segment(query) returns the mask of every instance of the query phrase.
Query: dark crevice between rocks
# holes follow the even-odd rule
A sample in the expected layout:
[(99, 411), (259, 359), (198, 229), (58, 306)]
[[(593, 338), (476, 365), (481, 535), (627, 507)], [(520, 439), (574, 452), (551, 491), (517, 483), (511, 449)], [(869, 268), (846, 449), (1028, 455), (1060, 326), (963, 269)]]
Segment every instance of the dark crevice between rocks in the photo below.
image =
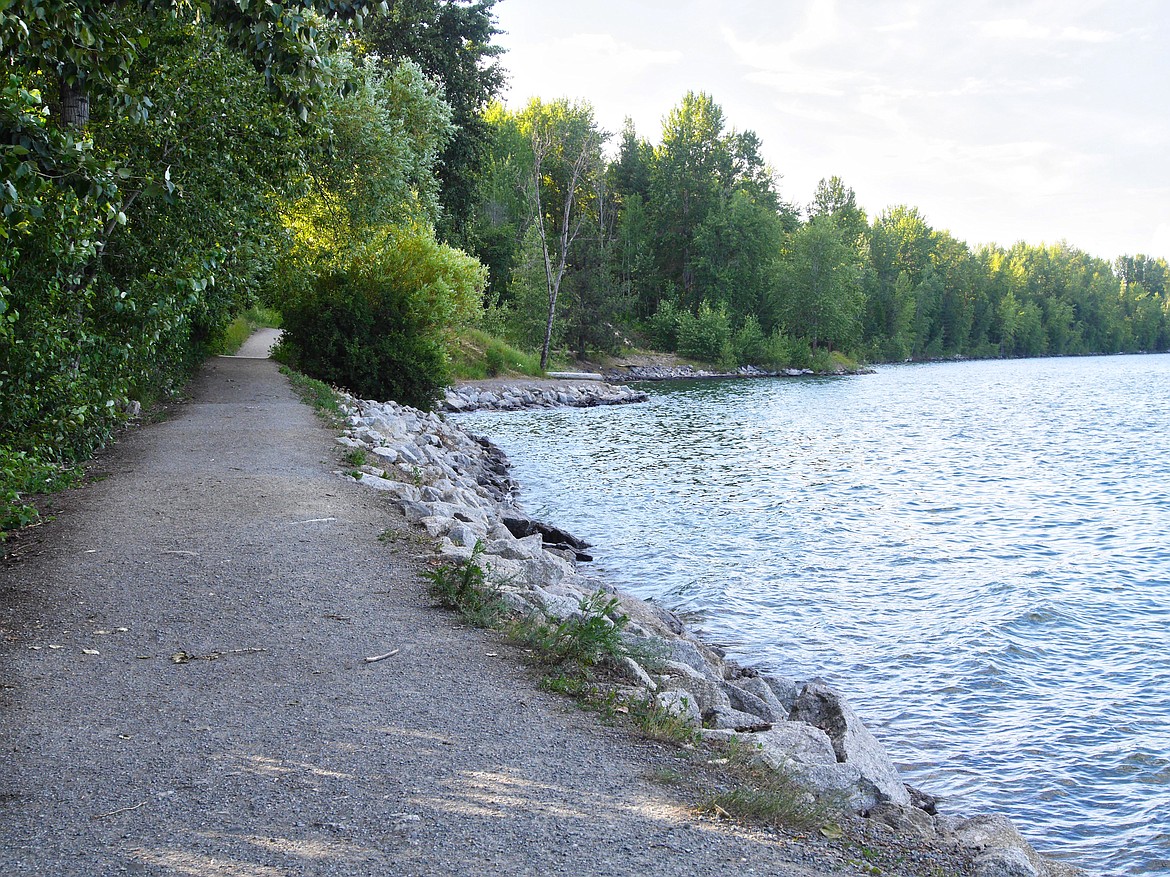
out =
[(564, 553), (572, 553), (577, 561), (584, 562), (592, 561), (593, 557), (586, 552), (590, 544), (559, 528), (528, 518), (504, 517), (500, 520), (515, 538), (523, 538), (540, 533), (543, 545), (547, 550)]

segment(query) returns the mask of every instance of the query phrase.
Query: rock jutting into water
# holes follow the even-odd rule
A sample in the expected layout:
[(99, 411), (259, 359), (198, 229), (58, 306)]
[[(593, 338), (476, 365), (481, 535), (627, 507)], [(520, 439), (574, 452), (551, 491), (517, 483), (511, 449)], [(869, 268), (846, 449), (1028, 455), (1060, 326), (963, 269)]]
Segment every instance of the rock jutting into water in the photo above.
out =
[(644, 402), (649, 398), (647, 393), (624, 386), (605, 383), (590, 383), (581, 385), (569, 384), (550, 386), (534, 385), (519, 385), (488, 389), (471, 386), (448, 388), (439, 406), (446, 412), (465, 412), (481, 410), (513, 410), (562, 407), (589, 407)]
[(978, 816), (963, 821), (937, 813), (935, 798), (904, 784), (885, 749), (838, 692), (815, 680), (802, 683), (735, 663), (688, 630), (678, 616), (652, 603), (614, 591), (609, 585), (578, 570), (588, 545), (562, 530), (530, 519), (517, 505), (519, 491), (502, 450), (436, 415), (393, 403), (341, 397), (348, 426), (340, 444), (366, 452), (366, 464), (342, 474), (387, 495), (404, 516), (436, 540), (438, 556), (453, 562), (470, 560), (478, 544), (483, 546), (478, 561), (510, 610), (558, 621), (581, 613), (583, 602), (601, 589), (619, 599), (610, 620), (623, 613), (629, 620), (621, 633), (633, 655), (619, 662), (628, 684), (620, 692), (629, 699), (648, 700), (691, 723), (704, 740), (729, 741), (733, 736), (753, 748), (755, 761), (798, 781), (814, 800), (834, 803), (923, 842), (961, 845), (972, 851), (979, 877), (1062, 877), (1083, 871), (1039, 856), (1004, 816)]

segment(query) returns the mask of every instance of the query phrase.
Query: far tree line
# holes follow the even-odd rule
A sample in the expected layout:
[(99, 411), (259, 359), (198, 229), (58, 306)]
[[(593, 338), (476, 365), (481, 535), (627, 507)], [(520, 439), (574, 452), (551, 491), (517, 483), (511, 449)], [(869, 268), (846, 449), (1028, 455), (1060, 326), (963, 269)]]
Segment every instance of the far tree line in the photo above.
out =
[(689, 93), (666, 116), (657, 146), (640, 136), (629, 120), (607, 156), (610, 135), (599, 128), (590, 104), (580, 101), (535, 99), (519, 110), (492, 104), (483, 116), (490, 132), (467, 241), (491, 273), (485, 307), (491, 323), (517, 343), (543, 349), (565, 347), (584, 357), (590, 350), (615, 351), (632, 338), (695, 358), (727, 364), (808, 363), (833, 349), (870, 362), (963, 357), (1009, 357), (1163, 350), (1170, 346), (1166, 260), (1140, 255), (1105, 261), (1066, 244), (971, 247), (932, 225), (914, 206), (892, 206), (871, 219), (857, 204), (856, 193), (836, 176), (822, 180), (809, 203), (799, 206), (780, 197), (777, 173), (763, 160), (763, 145), (753, 132), (730, 129), (718, 104), (706, 93)]

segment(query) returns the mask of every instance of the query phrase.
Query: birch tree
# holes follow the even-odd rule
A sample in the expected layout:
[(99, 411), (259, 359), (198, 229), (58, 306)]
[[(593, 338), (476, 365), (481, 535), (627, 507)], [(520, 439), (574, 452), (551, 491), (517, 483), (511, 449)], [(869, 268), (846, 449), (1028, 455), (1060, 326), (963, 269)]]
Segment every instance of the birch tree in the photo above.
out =
[(526, 136), (532, 152), (532, 160), (527, 182), (532, 222), (537, 232), (543, 264), (547, 299), (546, 323), (539, 367), (546, 369), (562, 283), (570, 266), (574, 246), (589, 219), (596, 193), (595, 179), (601, 170), (601, 146), (605, 136), (597, 128), (591, 105), (561, 100), (546, 104), (535, 98), (520, 116), (521, 129)]

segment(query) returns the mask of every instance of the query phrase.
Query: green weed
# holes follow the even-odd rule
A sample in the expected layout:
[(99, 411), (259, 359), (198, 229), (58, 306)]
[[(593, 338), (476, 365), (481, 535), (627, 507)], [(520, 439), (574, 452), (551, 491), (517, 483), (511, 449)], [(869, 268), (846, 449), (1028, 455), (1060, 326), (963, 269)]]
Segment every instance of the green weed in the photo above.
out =
[(28, 497), (60, 491), (77, 483), (81, 475), (80, 470), (50, 462), (28, 453), (0, 448), (0, 543), (5, 539), (5, 531), (18, 529), (35, 523), (41, 516), (37, 507)]
[(589, 681), (580, 675), (574, 674), (560, 673), (543, 677), (537, 685), (543, 690), (575, 698), (584, 697), (591, 687)]
[(628, 653), (620, 634), (630, 619), (624, 614), (617, 614), (619, 599), (599, 590), (580, 601), (578, 614), (565, 619), (555, 625), (534, 622), (526, 632), (526, 642), (538, 651), (544, 663), (561, 666), (574, 666), (587, 671), (603, 660), (624, 657)]
[(505, 606), (499, 595), (498, 588), (487, 580), (484, 570), (478, 561), (484, 550), (484, 543), (479, 539), (474, 547), (471, 557), (467, 560), (443, 565), (422, 574), (430, 582), (429, 591), (441, 606), (458, 612), (465, 622), (479, 627), (495, 627), (505, 614)]
[(687, 776), (676, 770), (669, 768), (655, 768), (647, 774), (650, 780), (661, 785), (672, 786), (684, 786), (688, 784), (688, 780)]
[(479, 329), (470, 329), (459, 339), (452, 358), (452, 371), (454, 376), (466, 380), (477, 380), (507, 374), (541, 376), (538, 355), (526, 353), (512, 346), (504, 340)]
[(824, 823), (837, 803), (825, 798), (814, 797), (804, 784), (787, 772), (775, 770), (757, 761), (755, 757), (757, 748), (735, 736), (722, 748), (726, 761), (722, 769), (732, 783), (731, 788), (710, 794), (701, 807), (709, 812), (722, 813), (737, 818), (779, 826), (811, 828)]
[(629, 706), (629, 717), (637, 729), (648, 738), (664, 742), (671, 742), (683, 746), (695, 746), (701, 741), (701, 732), (686, 718), (660, 704), (652, 696), (640, 701), (631, 702)]

